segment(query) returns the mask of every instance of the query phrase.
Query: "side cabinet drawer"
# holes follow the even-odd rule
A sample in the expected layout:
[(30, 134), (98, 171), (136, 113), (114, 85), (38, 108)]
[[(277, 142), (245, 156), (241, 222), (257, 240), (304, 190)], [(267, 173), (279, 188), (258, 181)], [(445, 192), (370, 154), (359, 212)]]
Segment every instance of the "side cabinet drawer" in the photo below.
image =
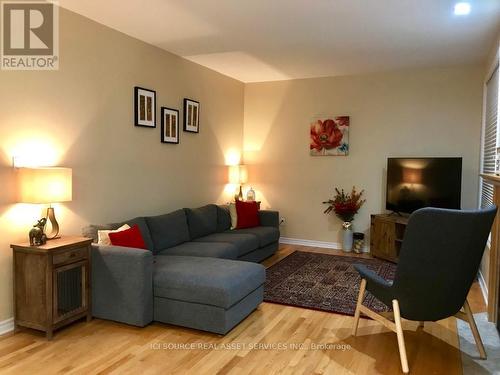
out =
[(88, 255), (88, 250), (85, 246), (84, 248), (80, 248), (72, 250), (67, 250), (63, 252), (56, 254), (53, 255), (53, 264), (56, 265), (73, 262), (75, 261), (87, 259)]

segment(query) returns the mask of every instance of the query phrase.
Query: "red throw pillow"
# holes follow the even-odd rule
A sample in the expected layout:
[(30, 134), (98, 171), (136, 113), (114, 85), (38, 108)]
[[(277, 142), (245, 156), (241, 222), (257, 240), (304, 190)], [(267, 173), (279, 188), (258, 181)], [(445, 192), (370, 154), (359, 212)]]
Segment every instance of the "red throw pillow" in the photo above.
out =
[(237, 200), (236, 202), (237, 222), (237, 229), (248, 228), (255, 227), (260, 225), (260, 221), (258, 212), (260, 203), (254, 201), (250, 202), (246, 202)]
[(110, 241), (112, 245), (119, 246), (135, 248), (146, 249), (146, 246), (138, 225), (135, 225), (128, 229), (118, 232), (110, 232), (109, 235)]

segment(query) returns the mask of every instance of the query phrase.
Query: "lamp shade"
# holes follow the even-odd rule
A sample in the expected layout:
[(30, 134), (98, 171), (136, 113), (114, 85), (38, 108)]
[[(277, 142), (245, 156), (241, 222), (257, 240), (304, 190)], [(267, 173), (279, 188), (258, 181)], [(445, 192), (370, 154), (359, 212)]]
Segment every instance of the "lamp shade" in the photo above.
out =
[(17, 170), (18, 176), (18, 202), (23, 203), (45, 203), (43, 204), (66, 202), (72, 200), (72, 169), (68, 168), (59, 168), (51, 167), (49, 168), (21, 168)]
[(229, 166), (228, 179), (230, 184), (245, 184), (248, 180), (248, 174), (247, 169), (245, 165), (232, 165), (234, 166)]

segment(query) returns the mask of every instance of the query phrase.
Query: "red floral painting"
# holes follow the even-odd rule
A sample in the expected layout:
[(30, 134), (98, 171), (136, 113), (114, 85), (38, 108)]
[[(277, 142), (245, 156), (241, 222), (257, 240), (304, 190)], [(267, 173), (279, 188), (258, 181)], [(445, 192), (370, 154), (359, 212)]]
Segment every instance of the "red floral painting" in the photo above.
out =
[(335, 117), (328, 117), (314, 120), (310, 125), (310, 154), (314, 156), (347, 156), (349, 149), (349, 116), (337, 116)]

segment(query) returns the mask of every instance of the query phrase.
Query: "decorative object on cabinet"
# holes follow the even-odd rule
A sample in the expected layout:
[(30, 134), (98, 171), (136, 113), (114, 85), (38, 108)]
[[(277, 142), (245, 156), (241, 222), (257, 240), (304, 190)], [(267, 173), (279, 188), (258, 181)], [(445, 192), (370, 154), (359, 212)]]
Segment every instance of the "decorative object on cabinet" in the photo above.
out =
[(30, 245), (33, 246), (38, 246), (43, 245), (47, 242), (47, 237), (44, 232), (44, 228), (46, 224), (47, 219), (45, 218), (41, 218), (41, 219), (37, 221), (37, 222), (30, 231), (29, 233), (29, 237)]
[(239, 191), (235, 195), (235, 200), (243, 200), (242, 186), (248, 181), (248, 173), (247, 169), (245, 165), (230, 165), (228, 171), (228, 183), (235, 185), (239, 185)]
[(246, 196), (247, 194), (247, 201), (255, 201), (256, 199), (256, 194), (252, 187), (251, 186), (247, 193)]

